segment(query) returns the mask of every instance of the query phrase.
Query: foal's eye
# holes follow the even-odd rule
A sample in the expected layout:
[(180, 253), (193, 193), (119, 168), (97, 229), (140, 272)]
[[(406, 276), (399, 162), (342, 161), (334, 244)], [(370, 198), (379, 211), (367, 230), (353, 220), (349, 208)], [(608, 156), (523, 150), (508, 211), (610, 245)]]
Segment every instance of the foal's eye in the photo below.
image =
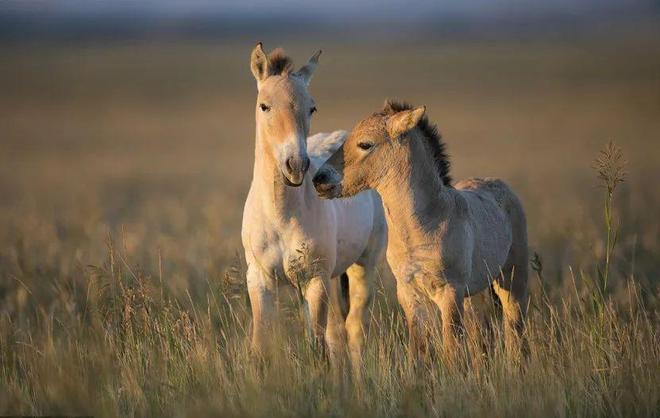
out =
[(271, 107), (263, 103), (259, 104), (260, 109), (264, 112), (268, 112), (271, 108)]
[(371, 149), (373, 146), (373, 144), (365, 142), (360, 142), (359, 144), (358, 142), (358, 147), (361, 149), (366, 151), (367, 150)]
[(310, 115), (311, 115), (317, 111), (317, 109), (315, 106), (311, 108), (310, 111)]

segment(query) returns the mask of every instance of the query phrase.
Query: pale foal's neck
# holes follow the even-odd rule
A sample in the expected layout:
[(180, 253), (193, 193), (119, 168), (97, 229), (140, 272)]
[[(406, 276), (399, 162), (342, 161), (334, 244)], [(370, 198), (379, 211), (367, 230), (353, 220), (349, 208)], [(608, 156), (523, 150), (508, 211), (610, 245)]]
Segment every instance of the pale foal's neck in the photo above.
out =
[(266, 140), (257, 132), (255, 151), (255, 159), (252, 182), (258, 191), (258, 196), (261, 201), (267, 216), (271, 216), (280, 221), (286, 221), (296, 217), (300, 214), (300, 209), (306, 206), (309, 195), (311, 184), (306, 174), (303, 184), (298, 187), (292, 187), (284, 184), (283, 176), (274, 157), (266, 148)]

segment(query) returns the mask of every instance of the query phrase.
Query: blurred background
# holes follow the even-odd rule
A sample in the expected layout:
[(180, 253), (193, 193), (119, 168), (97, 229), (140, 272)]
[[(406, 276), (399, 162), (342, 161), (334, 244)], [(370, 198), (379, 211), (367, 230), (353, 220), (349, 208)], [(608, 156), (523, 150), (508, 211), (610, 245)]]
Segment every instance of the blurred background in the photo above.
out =
[(528, 211), (531, 249), (544, 257), (548, 278), (563, 284), (569, 267), (590, 266), (603, 255), (602, 194), (591, 163), (610, 139), (620, 145), (628, 162), (626, 183), (618, 192), (616, 210), (622, 226), (618, 253), (620, 273), (656, 287), (660, 200), (660, 1), (568, 0), (529, 2), (520, 0), (434, 1), (338, 1), (323, 3), (303, 1), (69, 1), (1, 1), (0, 6), (0, 265), (4, 300), (13, 300), (16, 289), (9, 277), (30, 277), (38, 284), (79, 276), (85, 265), (104, 263), (109, 238), (119, 242), (130, 261), (152, 272), (162, 268), (171, 291), (201, 296), (208, 283), (220, 279), (241, 254), (240, 227), (242, 207), (252, 175), (256, 86), (249, 69), (249, 53), (258, 40), (268, 49), (283, 46), (300, 66), (319, 48), (324, 50), (311, 90), (319, 109), (313, 120), (312, 132), (351, 128), (356, 121), (379, 109), (387, 96), (427, 105), (429, 118), (438, 124), (451, 155), (454, 178), (497, 175), (517, 189)]

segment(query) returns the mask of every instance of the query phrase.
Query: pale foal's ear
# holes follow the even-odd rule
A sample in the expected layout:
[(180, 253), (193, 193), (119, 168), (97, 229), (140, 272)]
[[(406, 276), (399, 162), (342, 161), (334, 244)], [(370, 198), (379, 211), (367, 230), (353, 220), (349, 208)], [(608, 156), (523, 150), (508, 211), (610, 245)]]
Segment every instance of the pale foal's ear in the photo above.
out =
[(423, 117), (426, 109), (424, 105), (413, 109), (400, 111), (388, 117), (386, 124), (387, 130), (391, 138), (396, 139), (402, 134), (414, 128), (420, 121)]
[(261, 41), (259, 42), (252, 51), (250, 64), (252, 72), (256, 80), (259, 86), (268, 76), (268, 70), (269, 62), (267, 57), (263, 50)]
[(318, 64), (319, 57), (323, 51), (319, 50), (311, 57), (307, 64), (298, 70), (296, 74), (300, 76), (303, 80), (306, 86), (308, 86), (310, 82), (314, 72)]

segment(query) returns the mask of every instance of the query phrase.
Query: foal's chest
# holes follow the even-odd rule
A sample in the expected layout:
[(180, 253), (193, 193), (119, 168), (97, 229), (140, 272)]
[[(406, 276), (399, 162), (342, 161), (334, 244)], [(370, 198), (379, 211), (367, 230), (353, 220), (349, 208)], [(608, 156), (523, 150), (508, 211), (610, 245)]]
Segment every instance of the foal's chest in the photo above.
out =
[(286, 278), (290, 281), (295, 281), (296, 277), (315, 275), (321, 271), (328, 268), (328, 256), (334, 256), (331, 248), (326, 248), (320, 240), (298, 227), (294, 228), (272, 228), (266, 227), (254, 243), (255, 247), (254, 256), (260, 265), (281, 278)]

